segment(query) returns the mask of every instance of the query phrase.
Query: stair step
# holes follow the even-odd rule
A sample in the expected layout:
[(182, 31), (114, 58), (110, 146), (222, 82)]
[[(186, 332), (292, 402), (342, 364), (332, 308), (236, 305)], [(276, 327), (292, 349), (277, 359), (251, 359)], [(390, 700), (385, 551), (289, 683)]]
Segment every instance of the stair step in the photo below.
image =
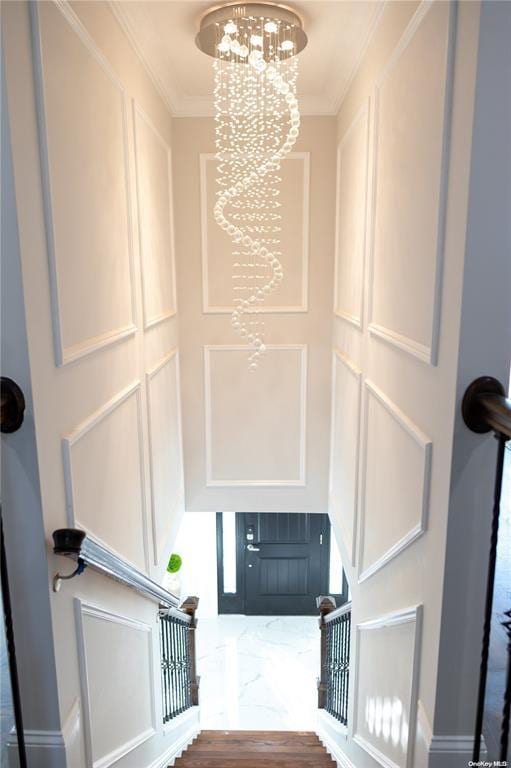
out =
[(276, 759), (273, 757), (261, 757), (248, 760), (240, 760), (238, 756), (226, 758), (224, 757), (213, 758), (209, 755), (204, 757), (196, 757), (186, 754), (179, 758), (175, 762), (176, 768), (220, 768), (253, 768), (294, 768), (298, 765), (301, 768), (330, 768), (336, 765), (329, 756), (310, 756), (306, 759), (297, 761), (295, 755), (288, 756), (284, 759)]
[(175, 762), (176, 768), (332, 768), (336, 765), (313, 732), (271, 731), (203, 731), (184, 754)]

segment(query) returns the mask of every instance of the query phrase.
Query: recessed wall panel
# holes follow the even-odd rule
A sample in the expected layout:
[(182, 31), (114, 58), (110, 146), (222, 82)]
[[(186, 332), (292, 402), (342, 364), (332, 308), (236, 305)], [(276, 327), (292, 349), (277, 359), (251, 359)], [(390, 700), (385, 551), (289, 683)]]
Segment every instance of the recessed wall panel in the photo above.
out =
[(147, 383), (150, 436), (150, 456), (154, 550), (155, 563), (159, 561), (160, 554), (165, 545), (173, 523), (182, 514), (184, 507), (184, 499), (180, 407), (177, 351), (168, 356), (152, 371), (147, 374)]
[(365, 409), (362, 450), (361, 509), (359, 564), (360, 579), (364, 579), (377, 571), (409, 545), (425, 531), (428, 505), (432, 443), (407, 416), (376, 387), (366, 380), (365, 391)]
[(353, 732), (355, 741), (379, 763), (387, 768), (412, 768), (414, 736), (417, 716), (417, 689), (420, 660), (419, 656), (422, 607), (415, 608), (366, 622), (357, 625), (357, 646), (354, 721)]
[(142, 271), (144, 319), (146, 328), (174, 314), (176, 310), (171, 178), (171, 168), (170, 149), (149, 119), (138, 106), (134, 104), (135, 140), (140, 250)]
[(435, 363), (442, 263), (445, 177), (445, 147), (448, 128), (449, 35), (452, 10), (449, 3), (436, 2), (424, 5), (406, 32), (376, 84), (374, 102), (375, 106), (374, 137), (375, 142), (374, 211), (372, 262), (371, 331), (425, 361)]
[(85, 421), (70, 435), (63, 439), (63, 454), (70, 525), (83, 529), (141, 569), (146, 569), (145, 532), (145, 500), (143, 482), (142, 442), (140, 426), (140, 386), (136, 384), (120, 394)]
[(362, 325), (363, 305), (366, 226), (368, 152), (368, 105), (365, 103), (352, 122), (338, 148), (337, 169), (337, 186), (335, 304), (334, 310), (337, 315), (359, 327)]
[(268, 346), (256, 370), (249, 370), (247, 347), (206, 347), (205, 352), (206, 436), (206, 453), (208, 485), (304, 485), (305, 479), (306, 346)]
[[(281, 219), (278, 223), (282, 230), (274, 236), (281, 242), (275, 246), (281, 253), (280, 259), (283, 266), (284, 280), (260, 307), (261, 312), (274, 312), (307, 311), (308, 293), (309, 209), (309, 153), (292, 153), (281, 163), (278, 202)], [(201, 155), (201, 195), (203, 306), (205, 312), (230, 312), (233, 304), (233, 264), (239, 261), (239, 257), (233, 257), (233, 252), (236, 248), (232, 240), (215, 222), (213, 212), (217, 191), (217, 162), (214, 155)], [(255, 267), (249, 272), (256, 279), (264, 267)], [(228, 218), (230, 209), (228, 205), (226, 211)]]
[(57, 364), (61, 365), (134, 331), (132, 272), (132, 239), (129, 202), (125, 95), (122, 87), (86, 33), (53, 3), (41, 3), (33, 10), (39, 35), (40, 57), (36, 57), (36, 79), (38, 86), (42, 165), (46, 208), (46, 225)]
[(82, 604), (78, 599), (75, 604), (77, 620), (78, 642), (82, 696), (86, 728), (85, 737), (89, 763), (93, 768), (107, 768), (155, 734), (154, 691), (151, 630), (149, 625), (94, 607)]
[(360, 419), (361, 391), (361, 372), (341, 352), (335, 351), (333, 361), (333, 390), (330, 481), (329, 497), (330, 501), (330, 517), (339, 527), (344, 545), (352, 563), (354, 562), (357, 504), (358, 456)]

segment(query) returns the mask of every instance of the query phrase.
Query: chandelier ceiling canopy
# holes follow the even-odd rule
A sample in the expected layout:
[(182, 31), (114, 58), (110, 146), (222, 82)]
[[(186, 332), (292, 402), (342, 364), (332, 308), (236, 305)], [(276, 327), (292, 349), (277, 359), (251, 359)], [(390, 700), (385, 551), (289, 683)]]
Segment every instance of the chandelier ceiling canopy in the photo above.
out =
[(303, 50), (307, 42), (301, 18), (289, 7), (267, 2), (254, 3), (230, 3), (210, 9), (202, 18), (196, 40), (199, 49), (214, 58), (215, 87), (214, 92), (217, 171), (217, 194), (212, 216), (219, 227), (224, 230), (233, 243), (233, 306), (231, 322), (233, 328), (248, 345), (250, 369), (255, 369), (265, 351), (263, 314), (268, 296), (278, 290), (284, 278), (283, 261), (290, 262), (294, 254), (283, 254), (281, 248), (281, 204), (279, 200), (281, 181), (281, 163), (291, 151), (299, 135), (300, 116), (296, 91), (298, 60), (296, 54)]

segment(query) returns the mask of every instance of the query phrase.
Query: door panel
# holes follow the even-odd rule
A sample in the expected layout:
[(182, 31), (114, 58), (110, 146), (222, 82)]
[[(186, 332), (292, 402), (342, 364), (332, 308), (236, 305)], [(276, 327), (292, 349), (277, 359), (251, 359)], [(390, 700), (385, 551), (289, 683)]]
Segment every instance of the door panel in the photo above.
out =
[(243, 523), (238, 528), (238, 546), (244, 553), (243, 559), (245, 610), (246, 615), (307, 615), (316, 613), (316, 596), (327, 591), (329, 556), (329, 521), (327, 515), (314, 515), (295, 513), (267, 514), (247, 514), (240, 514)]

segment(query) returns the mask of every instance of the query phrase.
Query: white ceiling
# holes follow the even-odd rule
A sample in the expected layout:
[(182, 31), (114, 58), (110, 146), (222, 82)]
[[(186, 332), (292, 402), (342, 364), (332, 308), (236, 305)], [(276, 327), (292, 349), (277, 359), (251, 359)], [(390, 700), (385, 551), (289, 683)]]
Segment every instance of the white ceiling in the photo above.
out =
[[(197, 49), (194, 40), (201, 14), (215, 3), (202, 0), (111, 0), (110, 5), (145, 64), (174, 116), (199, 116), (212, 114), (212, 91), (213, 85), (212, 60)], [(299, 87), (301, 109), (304, 114), (336, 114), (345, 92), (357, 68), (369, 39), (380, 17), (384, 0), (304, 0), (292, 4), (304, 19), (309, 42), (306, 49), (300, 54)]]

